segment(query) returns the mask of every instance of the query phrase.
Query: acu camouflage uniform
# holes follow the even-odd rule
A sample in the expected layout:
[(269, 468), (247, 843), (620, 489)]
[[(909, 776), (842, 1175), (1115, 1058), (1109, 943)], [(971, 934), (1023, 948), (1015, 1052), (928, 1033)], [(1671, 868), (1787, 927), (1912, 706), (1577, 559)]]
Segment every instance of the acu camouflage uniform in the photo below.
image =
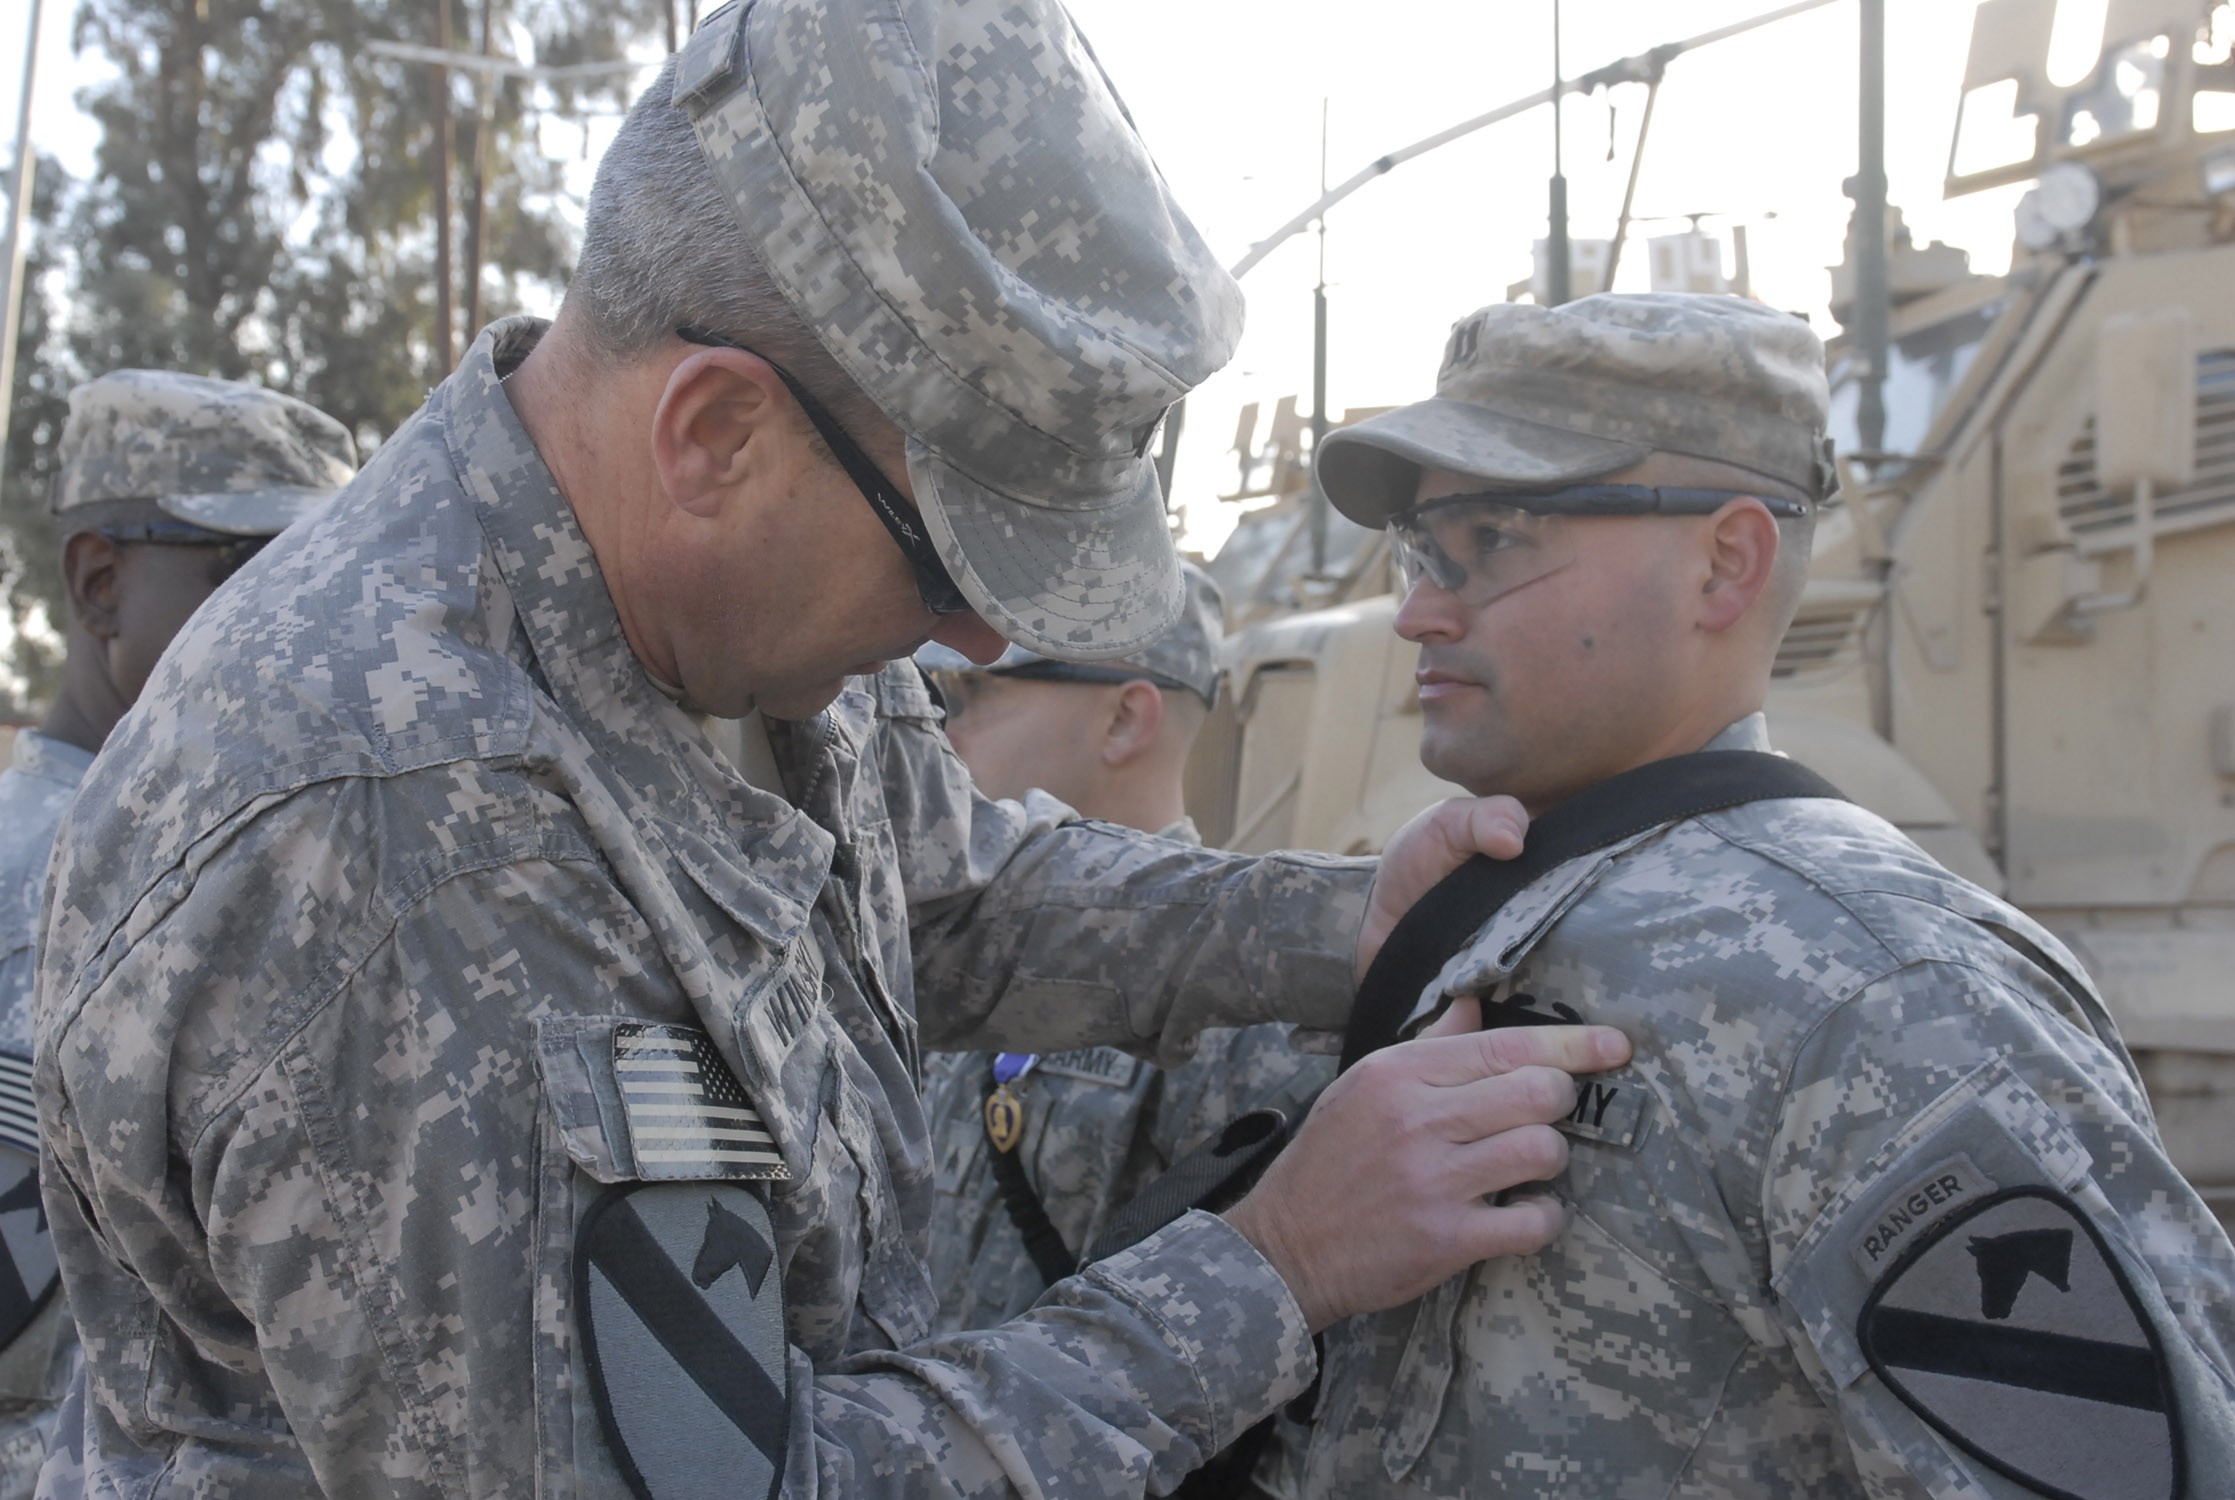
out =
[[(38, 1232), (43, 1222), (36, 1184), (37, 1134), (31, 1082), (36, 923), (53, 843), (92, 754), (27, 727), (15, 736), (11, 764), (0, 776), (0, 1237), (4, 1237), (10, 1272), (0, 1284), (0, 1320), (22, 1328), (0, 1351), (0, 1500), (30, 1496), (63, 1398), (76, 1367), (76, 1347), (63, 1297), (52, 1294), (55, 1268), (51, 1244)], [(29, 1302), (44, 1297), (32, 1315)]]
[[(354, 473), (354, 443), (342, 425), (313, 407), (264, 388), (167, 371), (122, 368), (72, 389), (51, 502), (65, 538), (74, 531), (70, 512), (104, 502), (143, 501), (217, 541), (274, 535), (325, 501)], [(32, 1089), (35, 940), (41, 895), (54, 842), (93, 754), (28, 728), (17, 735), (11, 767), (0, 775), (0, 1234), (10, 1266), (0, 1274), (0, 1331), (0, 1360), (0, 1500), (32, 1494), (62, 1402), (80, 1363), (66, 1298), (55, 1294), (55, 1263), (35, 1180), (37, 1129)]]
[[(2162, 1345), (2183, 1424), (2190, 1496), (2235, 1494), (2235, 1256), (2213, 1217), (2168, 1162), (2132, 1066), (2080, 965), (2036, 923), (1946, 871), (1871, 813), (1826, 801), (1768, 801), (1680, 823), (1562, 866), (1516, 897), (1446, 968), (1432, 989), (1620, 1027), (1636, 1048), (1629, 1067), (1583, 1084), (1559, 1195), (1573, 1215), (1563, 1238), (1537, 1256), (1488, 1262), (1405, 1308), (1331, 1329), (1306, 1491), (1315, 1496), (1892, 1497), (2014, 1497), (2035, 1494), (1946, 1440), (1890, 1391), (1858, 1347), (1858, 1320), (1873, 1289), (1934, 1216), (1994, 1190), (2041, 1187), (2068, 1195), (2120, 1260)], [(2124, 1409), (2060, 1397), (2068, 1426), (2060, 1476), (2077, 1496), (2172, 1494)], [(1763, 720), (1753, 716), (1707, 748), (1767, 749)], [(1905, 1204), (1929, 1186), (1927, 1217), (1905, 1218)]]
[[(1578, 1018), (1621, 1028), (1635, 1048), (1629, 1067), (1582, 1083), (1559, 1195), (1572, 1212), (1565, 1235), (1537, 1256), (1484, 1263), (1407, 1307), (1331, 1329), (1305, 1491), (1315, 1496), (1815, 1497), (2150, 1500), (2235, 1494), (2235, 1255), (2217, 1222), (2168, 1161), (2135, 1070), (2082, 967), (2038, 924), (1938, 865), (1877, 816), (1837, 800), (1768, 800), (1673, 823), (1558, 867), (1513, 898), (1440, 973), (1421, 1005), (1469, 992), (1512, 1018)], [(1335, 505), (1367, 525), (1409, 505), (1424, 464), (1479, 477), (1526, 500), (1669, 451), (1739, 465), (1817, 499), (1827, 494), (1823, 350), (1803, 323), (1736, 298), (1659, 295), (1591, 297), (1559, 309), (1495, 306), (1461, 320), (1448, 344), (1435, 398), (1331, 435), (1319, 472)], [(1753, 714), (1704, 748), (1768, 751), (1765, 720)], [(2030, 1245), (2040, 1271), (1990, 1272)], [(1898, 1346), (1895, 1327), (1932, 1330), (1933, 1347)], [(2023, 1213), (2043, 1228), (1994, 1234)]]
[[(1285, 1018), (1332, 1029), (1347, 1010), (1370, 867), (1312, 856), (1230, 857), (975, 797), (912, 664), (855, 684), (817, 721), (769, 726), (789, 800), (747, 786), (645, 676), (622, 634), (596, 560), (498, 383), (540, 333), (523, 319), (497, 325), (329, 513), (271, 546), (189, 626), (96, 765), (57, 861), (41, 978), (39, 1086), (52, 1167), (46, 1198), (85, 1339), (91, 1400), (44, 1476), (49, 1494), (613, 1496), (624, 1487), (595, 1411), (572, 1276), (578, 1221), (608, 1190), (668, 1174), (620, 1100), (617, 1036), (644, 1022), (700, 1036), (760, 1114), (789, 1179), (769, 1184), (789, 1345), (786, 1495), (1134, 1494), (1166, 1486), (1310, 1381), (1313, 1345), (1284, 1283), (1224, 1221), (1201, 1214), (1057, 1287), (1033, 1313), (996, 1331), (938, 1337), (924, 1255), (933, 1169), (917, 1091), (918, 1046), (1144, 1047), (1161, 1032), (1175, 1061), (1200, 1028)], [(692, 1175), (730, 1187), (743, 1172), (710, 1161)]]

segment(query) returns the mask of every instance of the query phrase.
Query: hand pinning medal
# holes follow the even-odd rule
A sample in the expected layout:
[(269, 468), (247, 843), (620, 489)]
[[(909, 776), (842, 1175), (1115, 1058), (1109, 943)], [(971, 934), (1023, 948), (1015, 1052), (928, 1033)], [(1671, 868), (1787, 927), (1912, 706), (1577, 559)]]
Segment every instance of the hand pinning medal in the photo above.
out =
[(1021, 1141), (1024, 1130), (1024, 1112), (1022, 1102), (1011, 1087), (1032, 1070), (1039, 1060), (1036, 1054), (1001, 1053), (996, 1056), (992, 1069), (993, 1089), (987, 1096), (984, 1108), (985, 1126), (988, 1140), (996, 1151), (1005, 1154), (1013, 1151)]

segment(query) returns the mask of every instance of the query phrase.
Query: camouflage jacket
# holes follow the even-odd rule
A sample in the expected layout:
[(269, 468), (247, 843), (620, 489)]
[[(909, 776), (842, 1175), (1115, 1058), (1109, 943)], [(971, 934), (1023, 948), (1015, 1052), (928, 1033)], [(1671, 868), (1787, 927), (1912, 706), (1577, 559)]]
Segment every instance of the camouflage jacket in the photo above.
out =
[[(1082, 1254), (1099, 1238), (1110, 1218), (1178, 1158), (1243, 1113), (1272, 1104), (1295, 1116), (1335, 1075), (1335, 1058), (1296, 1050), (1287, 1026), (1272, 1024), (1205, 1032), (1191, 1060), (1166, 1070), (1110, 1046), (1043, 1055), (1013, 1087), (1023, 1113), (1022, 1137), (1015, 1148), (1050, 1220), (1074, 1254)], [(927, 1062), (925, 1096), (936, 1167), (930, 1262), (942, 1332), (993, 1327), (1032, 1308), (1046, 1288), (993, 1176), (984, 1110), (995, 1053), (934, 1054)], [(1268, 1475), (1291, 1472), (1301, 1461), (1304, 1428), (1283, 1415), (1259, 1467)], [(1198, 843), (1193, 823), (1184, 821), (1161, 836)]]
[[(591, 1368), (577, 1251), (591, 1207), (651, 1179), (765, 1177), (784, 1304), (790, 1397), (735, 1491), (783, 1454), (785, 1495), (979, 1495), (1160, 1489), (1312, 1378), (1312, 1345), (1283, 1283), (1224, 1222), (1202, 1214), (1064, 1284), (1027, 1320), (938, 1340), (924, 1254), (933, 1173), (915, 1074), (918, 1045), (1184, 1048), (1202, 1028), (1282, 1018), (1332, 1028), (1347, 1008), (1369, 871), (1355, 860), (1225, 856), (977, 798), (911, 665), (856, 683), (817, 721), (769, 726), (788, 800), (748, 787), (646, 677), (626, 643), (594, 557), (498, 383), (542, 325), (500, 323), (330, 510), (273, 544), (193, 619), (96, 764), (57, 861), (40, 976), (39, 1079), (51, 1215), (87, 1351), (91, 1400), (44, 1486), (146, 1495), (614, 1496), (625, 1490), (598, 1408), (673, 1383), (657, 1349)], [(654, 1147), (624, 1073), (647, 1039), (694, 1049), (770, 1145), (699, 1154)], [(696, 1428), (673, 1439), (718, 1458), (731, 1434)]]
[(26, 728), (15, 739), (11, 764), (0, 776), (0, 1250), (9, 1264), (0, 1274), (0, 1500), (30, 1496), (79, 1354), (65, 1299), (53, 1290), (55, 1268), (50, 1234), (36, 1195), (35, 1123), (30, 1100), (36, 920), (54, 840), (92, 756), (75, 746)]
[(10, 767), (0, 773), (0, 1050), (28, 1059), (32, 1052), (36, 922), (54, 840), (92, 756), (83, 749), (26, 728), (15, 736)]
[[(2082, 969), (2049, 934), (2010, 907), (1949, 874), (1875, 816), (1836, 801), (1759, 802), (1672, 826), (1564, 865), (1515, 897), (1444, 970), (1433, 989), (1621, 1027), (1637, 1049), (1631, 1066), (1583, 1085), (1560, 1195), (1573, 1211), (1564, 1237), (1538, 1256), (1485, 1263), (1406, 1308), (1331, 1329), (1305, 1491), (1313, 1496), (1876, 1497), (2142, 1496), (2235, 1492), (2235, 1255), (2213, 1217), (2168, 1163), (2136, 1075)], [(1767, 749), (1759, 715), (1709, 747)]]
[[(1018, 1151), (1043, 1207), (1070, 1250), (1081, 1254), (1100, 1236), (1110, 1216), (1180, 1156), (1242, 1114), (1269, 1103), (1297, 1110), (1333, 1078), (1334, 1058), (1296, 1050), (1286, 1026), (1268, 1025), (1206, 1032), (1189, 1062), (1165, 1070), (1114, 1047), (1098, 1047), (1042, 1055), (1014, 1088), (1024, 1116)], [(930, 1265), (944, 1332), (995, 1326), (1031, 1308), (1045, 1288), (992, 1176), (984, 1109), (995, 1053), (934, 1054), (926, 1063), (925, 1106), (936, 1160)], [(1184, 822), (1159, 836), (1199, 843), (1192, 823)]]

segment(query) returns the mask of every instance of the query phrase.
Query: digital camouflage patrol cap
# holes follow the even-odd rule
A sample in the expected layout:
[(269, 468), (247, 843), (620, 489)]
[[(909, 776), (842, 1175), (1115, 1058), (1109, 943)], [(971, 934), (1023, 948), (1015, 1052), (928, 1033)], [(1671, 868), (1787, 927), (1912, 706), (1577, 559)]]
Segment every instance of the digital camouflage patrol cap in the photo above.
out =
[(695, 32), (677, 63), (672, 101), (686, 111), (761, 264), (847, 374), (906, 433), (908, 469), (933, 542), (973, 608), (1011, 640), (1055, 658), (1106, 660), (1137, 653), (1179, 617), (1183, 592), (1149, 449), (1166, 410), (1229, 358), (1242, 329), (1242, 296), (1174, 200), (1093, 55), (1056, 0), (754, 0), (721, 9)]
[(1837, 486), (1826, 433), (1829, 399), (1822, 344), (1804, 321), (1737, 296), (1655, 293), (1592, 296), (1557, 308), (1502, 303), (1477, 311), (1453, 326), (1433, 397), (1329, 434), (1315, 460), (1315, 475), (1334, 506), (1351, 520), (1376, 529), (1413, 502), (1420, 470), (1431, 466), (1481, 479), (1492, 489), (1538, 490), (1595, 479), (1629, 468), (1657, 450), (1735, 465), (1822, 500)]
[[(1177, 623), (1154, 644), (1109, 666), (1136, 669), (1160, 686), (1191, 691), (1207, 705), (1216, 704), (1221, 676), (1220, 654), (1223, 641), (1223, 600), (1216, 583), (1195, 563), (1180, 563), (1186, 600)], [(994, 663), (982, 667), (954, 649), (933, 642), (918, 649), (913, 660), (927, 672), (1014, 674), (1048, 663), (1051, 659), (1014, 644)]]
[(231, 536), (272, 536), (319, 506), (355, 476), (355, 445), (343, 424), (308, 404), (262, 387), (174, 372), (124, 368), (71, 390), (51, 505), (58, 514), (98, 502), (147, 499), (178, 520)]

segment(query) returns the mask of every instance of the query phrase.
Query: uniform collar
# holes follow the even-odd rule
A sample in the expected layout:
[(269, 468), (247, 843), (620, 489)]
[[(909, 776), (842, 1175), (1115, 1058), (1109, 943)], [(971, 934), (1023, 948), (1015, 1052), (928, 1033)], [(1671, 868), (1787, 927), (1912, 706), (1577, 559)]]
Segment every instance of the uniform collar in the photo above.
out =
[[(1446, 965), (1415, 1005), (1413, 1019), (1422, 1016), (1445, 995), (1469, 993), (1487, 994), (1515, 970), (1533, 947), (1621, 854), (1662, 835), (1664, 828), (1654, 828), (1559, 866), (1515, 895)], [(1764, 713), (1754, 712), (1730, 724), (1700, 748), (1704, 751), (1772, 751)]]
[(1725, 728), (1702, 747), (1702, 751), (1743, 751), (1772, 752), (1765, 713), (1758, 711), (1741, 718)]
[[(828, 874), (835, 839), (779, 795), (753, 788), (715, 752), (688, 712), (661, 692), (627, 642), (598, 562), (571, 509), (508, 398), (501, 380), (525, 358), (549, 327), (547, 320), (514, 316), (485, 329), (435, 399), (452, 457), (543, 679), (562, 711), (616, 767), (633, 800), (632, 817), (668, 827), (670, 850), (731, 914), (772, 942), (783, 942), (799, 927)], [(830, 735), (784, 736), (807, 756), (827, 754)]]
[(94, 753), (31, 729), (18, 731), (13, 744), (12, 767), (20, 774), (68, 788), (76, 788), (94, 760)]

